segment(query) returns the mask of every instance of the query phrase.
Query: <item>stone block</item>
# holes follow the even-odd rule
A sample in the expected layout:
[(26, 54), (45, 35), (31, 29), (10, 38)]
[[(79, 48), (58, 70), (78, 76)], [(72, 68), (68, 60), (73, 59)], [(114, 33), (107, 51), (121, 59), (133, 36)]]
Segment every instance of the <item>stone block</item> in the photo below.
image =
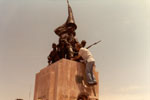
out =
[(85, 65), (79, 62), (69, 60), (65, 59), (62, 59), (52, 64), (51, 65), (44, 68), (38, 73), (36, 74), (35, 85), (34, 96), (34, 100), (77, 100), (80, 95), (85, 95), (90, 98), (87, 100), (98, 100), (99, 96), (99, 88), (98, 83), (99, 85), (98, 76), (98, 72), (95, 71), (95, 67), (94, 69), (94, 73), (98, 84), (94, 86), (89, 86), (86, 84), (85, 71)]

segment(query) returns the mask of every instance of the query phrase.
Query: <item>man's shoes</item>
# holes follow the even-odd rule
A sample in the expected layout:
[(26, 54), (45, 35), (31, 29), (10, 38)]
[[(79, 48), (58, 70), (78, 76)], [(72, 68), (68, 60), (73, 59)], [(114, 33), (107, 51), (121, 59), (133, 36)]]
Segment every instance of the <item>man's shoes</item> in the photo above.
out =
[(93, 85), (97, 85), (97, 82), (94, 82)]
[(90, 85), (96, 85), (98, 83), (95, 81), (91, 81), (87, 83)]
[(93, 82), (97, 84), (97, 82), (94, 78)]

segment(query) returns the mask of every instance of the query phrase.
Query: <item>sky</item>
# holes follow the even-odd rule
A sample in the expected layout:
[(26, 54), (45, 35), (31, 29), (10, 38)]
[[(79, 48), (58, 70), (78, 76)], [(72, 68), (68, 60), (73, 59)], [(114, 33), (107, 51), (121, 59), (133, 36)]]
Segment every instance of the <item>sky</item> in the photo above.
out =
[[(70, 0), (70, 4), (72, 7), (76, 23), (78, 27), (76, 31), (77, 37), (79, 41), (83, 40), (87, 40), (87, 46), (99, 40), (103, 41), (89, 49), (92, 53), (96, 61), (96, 68), (99, 73), (100, 89), (100, 100), (150, 100), (150, 0)], [(0, 100), (14, 100), (17, 98), (21, 98), (25, 100), (33, 100), (34, 90), (35, 74), (43, 68), (47, 66), (47, 57), (52, 49), (51, 46), (52, 42), (58, 43), (58, 36), (55, 36), (54, 29), (65, 22), (67, 18), (67, 5), (65, 0), (0, 0)]]

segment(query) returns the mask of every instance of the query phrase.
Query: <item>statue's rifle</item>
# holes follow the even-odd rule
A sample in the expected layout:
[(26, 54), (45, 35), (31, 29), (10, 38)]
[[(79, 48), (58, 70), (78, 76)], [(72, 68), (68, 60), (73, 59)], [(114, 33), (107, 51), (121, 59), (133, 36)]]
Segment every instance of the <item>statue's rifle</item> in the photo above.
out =
[(101, 42), (101, 40), (97, 42), (96, 42), (85, 48), (87, 48), (88, 49), (93, 46), (99, 43), (100, 42)]

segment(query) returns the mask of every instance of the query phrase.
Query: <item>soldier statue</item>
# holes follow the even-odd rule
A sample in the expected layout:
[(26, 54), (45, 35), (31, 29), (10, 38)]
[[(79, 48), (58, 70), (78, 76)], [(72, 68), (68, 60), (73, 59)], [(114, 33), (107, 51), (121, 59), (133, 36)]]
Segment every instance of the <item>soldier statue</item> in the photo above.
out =
[(47, 58), (48, 58), (48, 63), (49, 65), (59, 60), (60, 59), (58, 49), (57, 51), (57, 46), (54, 42), (52, 45), (53, 50), (52, 50)]

